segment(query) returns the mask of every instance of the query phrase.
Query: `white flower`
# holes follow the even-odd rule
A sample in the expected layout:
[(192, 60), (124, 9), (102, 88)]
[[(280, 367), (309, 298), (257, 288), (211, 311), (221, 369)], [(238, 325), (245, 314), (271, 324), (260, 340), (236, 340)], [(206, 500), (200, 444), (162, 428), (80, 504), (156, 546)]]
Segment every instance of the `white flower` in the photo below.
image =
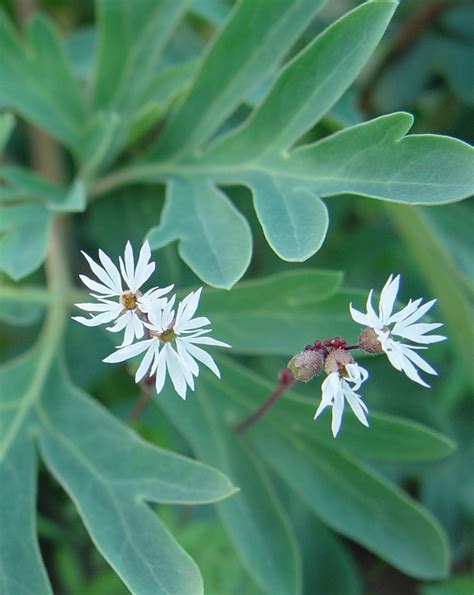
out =
[(212, 357), (197, 345), (201, 344), (225, 347), (231, 347), (225, 343), (204, 335), (211, 331), (201, 328), (211, 324), (206, 317), (193, 317), (198, 305), (201, 293), (200, 288), (197, 292), (191, 292), (179, 305), (175, 316), (174, 308), (175, 296), (167, 302), (164, 308), (156, 307), (150, 304), (148, 315), (149, 322), (145, 324), (151, 337), (146, 340), (120, 348), (102, 361), (109, 363), (115, 363), (127, 360), (145, 352), (144, 356), (136, 372), (135, 381), (140, 382), (147, 374), (151, 376), (156, 375), (155, 380), (156, 393), (160, 393), (164, 385), (167, 371), (178, 395), (185, 399), (188, 385), (194, 391), (194, 377), (198, 377), (199, 371), (197, 361), (205, 365), (220, 379), (220, 373)]
[[(357, 364), (353, 363), (344, 365), (342, 375), (340, 371), (332, 372), (327, 376), (322, 385), (322, 399), (314, 417), (315, 420), (326, 407), (332, 407), (332, 422), (331, 427), (334, 438), (340, 429), (345, 403), (346, 400), (358, 419), (364, 426), (368, 427), (368, 422), (365, 414), (369, 411), (359, 395), (355, 392), (368, 377), (368, 372)], [(349, 383), (354, 384), (351, 387)]]
[(392, 313), (399, 287), (400, 275), (394, 278), (391, 274), (382, 290), (379, 303), (378, 314), (372, 308), (372, 298), (373, 290), (370, 291), (367, 301), (367, 313), (363, 314), (350, 305), (351, 317), (358, 323), (366, 326), (374, 330), (383, 350), (388, 357), (390, 362), (397, 370), (402, 371), (412, 380), (426, 387), (430, 386), (420, 378), (416, 366), (427, 373), (437, 375), (436, 371), (416, 353), (416, 350), (428, 348), (423, 346), (408, 345), (395, 340), (393, 336), (398, 336), (423, 345), (434, 343), (447, 339), (441, 335), (428, 335), (429, 332), (443, 326), (441, 323), (416, 323), (420, 318), (429, 311), (437, 300), (432, 300), (422, 305), (422, 298), (410, 302), (396, 314)]
[[(123, 260), (119, 256), (120, 272), (109, 257), (102, 250), (98, 250), (101, 267), (84, 252), (82, 252), (98, 281), (93, 280), (83, 274), (79, 276), (86, 286), (93, 291), (90, 295), (98, 299), (98, 303), (79, 303), (75, 305), (84, 311), (100, 313), (87, 318), (81, 316), (72, 318), (85, 326), (96, 326), (116, 320), (115, 325), (106, 329), (112, 332), (119, 332), (125, 329), (124, 339), (122, 345), (130, 345), (136, 336), (137, 340), (144, 336), (143, 321), (139, 313), (147, 311), (150, 300), (163, 306), (166, 300), (161, 297), (169, 292), (173, 286), (169, 286), (165, 288), (152, 288), (143, 295), (139, 290), (155, 270), (155, 262), (150, 262), (151, 252), (149, 243), (145, 242), (140, 251), (138, 262), (135, 268), (133, 252), (130, 242), (127, 242)], [(127, 288), (123, 289), (122, 278)], [(109, 298), (119, 298), (113, 301)]]

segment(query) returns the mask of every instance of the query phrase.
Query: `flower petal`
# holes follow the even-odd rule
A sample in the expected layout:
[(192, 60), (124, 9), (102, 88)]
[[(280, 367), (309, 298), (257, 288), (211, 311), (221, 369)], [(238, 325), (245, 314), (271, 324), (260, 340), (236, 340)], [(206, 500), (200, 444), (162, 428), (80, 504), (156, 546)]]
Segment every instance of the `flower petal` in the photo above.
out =
[(210, 320), (205, 317), (199, 317), (186, 321), (182, 321), (182, 322), (177, 330), (182, 333), (190, 332), (201, 327), (211, 324)]
[(166, 361), (166, 350), (162, 349), (157, 356), (155, 353), (155, 360), (152, 367), (151, 374), (156, 374), (155, 388), (158, 395), (162, 390), (165, 382), (166, 376), (166, 368), (167, 370)]
[(368, 326), (372, 328), (383, 328), (383, 323), (380, 319), (375, 312), (372, 305), (372, 301), (373, 289), (371, 289), (368, 295), (366, 304), (367, 314), (369, 322)]
[(80, 251), (86, 259), (92, 271), (95, 275), (104, 285), (108, 287), (109, 291), (117, 291), (112, 280), (105, 269), (100, 266), (90, 257), (83, 251)]
[(432, 375), (438, 375), (435, 369), (430, 366), (425, 360), (418, 355), (418, 353), (407, 346), (402, 345), (402, 350), (405, 357), (412, 361), (414, 365), (415, 365), (425, 372)]
[(132, 358), (146, 350), (152, 342), (153, 343), (156, 339), (152, 339), (154, 338), (144, 341), (135, 343), (118, 349), (110, 355), (101, 361), (108, 363), (119, 363)]
[(107, 330), (114, 333), (119, 332), (125, 328), (128, 322), (130, 315), (131, 314), (127, 311), (117, 319), (115, 324), (111, 327), (107, 327), (106, 330)]
[(125, 249), (124, 259), (125, 263), (125, 268), (128, 279), (130, 281), (129, 290), (134, 291), (133, 287), (135, 284), (135, 268), (134, 263), (133, 250), (130, 241), (127, 242)]
[(135, 272), (134, 282), (134, 286), (133, 291), (136, 291), (147, 281), (154, 271), (156, 266), (154, 262), (149, 262), (151, 255), (150, 245), (146, 240), (140, 251), (139, 257), (137, 265)]
[(396, 297), (398, 292), (400, 279), (400, 275), (394, 278), (392, 274), (391, 274), (388, 279), (381, 292), (379, 303), (379, 316), (385, 326), (392, 312)]
[(129, 279), (125, 266), (121, 257), (119, 257), (119, 263), (121, 274), (129, 290), (130, 290), (133, 285), (133, 279), (131, 280)]
[(336, 437), (339, 431), (341, 425), (344, 408), (344, 399), (342, 389), (341, 387), (336, 394), (334, 398), (332, 409), (332, 418), (331, 429), (334, 437)]
[(431, 309), (437, 300), (434, 299), (417, 308), (411, 315), (403, 320), (398, 322), (395, 326), (400, 328), (405, 327), (411, 325), (417, 321)]
[(386, 324), (388, 325), (398, 321), (404, 320), (414, 312), (415, 312), (421, 303), (422, 302), (422, 298), (413, 301), (410, 299), (407, 305), (398, 312), (390, 316)]
[(364, 314), (358, 310), (354, 308), (353, 307), (351, 302), (349, 306), (349, 307), (352, 319), (359, 324), (365, 326), (371, 326), (371, 322), (372, 322), (368, 315)]
[(135, 338), (137, 339), (141, 339), (144, 335), (144, 327), (143, 323), (134, 311), (133, 313), (134, 331)]
[(178, 338), (176, 342), (177, 349), (178, 355), (183, 362), (188, 368), (193, 375), (197, 377), (199, 374), (199, 368), (196, 362), (190, 354), (186, 344)]
[(329, 374), (323, 382), (321, 387), (322, 393), (321, 401), (315, 414), (314, 419), (318, 417), (326, 407), (330, 406), (332, 407), (334, 400), (336, 394), (339, 388), (339, 376), (337, 372)]
[(119, 303), (106, 301), (107, 302), (93, 303), (79, 303), (75, 304), (75, 306), (85, 311), (96, 312), (117, 311), (118, 313), (122, 310), (122, 306)]
[(113, 311), (109, 311), (96, 315), (98, 316), (92, 316), (90, 319), (82, 317), (73, 317), (73, 319), (87, 326), (97, 326), (103, 324), (109, 323), (116, 318), (118, 314)]
[(175, 327), (179, 332), (181, 329), (181, 325), (186, 322), (190, 320), (193, 316), (198, 306), (200, 297), (201, 296), (202, 288), (199, 288), (198, 290), (189, 294), (182, 301), (179, 305), (176, 317), (176, 322)]
[(132, 312), (126, 313), (129, 314), (125, 328), (125, 332), (123, 341), (120, 347), (124, 347), (124, 346), (132, 344), (135, 336), (135, 325)]
[(171, 380), (176, 391), (181, 398), (186, 399), (187, 384), (185, 378), (184, 374), (174, 351), (169, 344), (165, 344), (162, 350), (166, 350), (166, 359), (167, 367)]
[(212, 357), (206, 352), (202, 349), (194, 345), (187, 343), (189, 344), (185, 344), (184, 348), (193, 357), (209, 368), (219, 379), (220, 377), (220, 372)]
[(104, 253), (100, 248), (99, 251), (99, 258), (104, 268), (107, 272), (113, 283), (118, 292), (122, 294), (122, 284), (119, 270), (117, 268), (108, 255)]
[(188, 343), (197, 344), (204, 344), (213, 346), (217, 346), (230, 348), (230, 345), (221, 341), (217, 340), (207, 336), (195, 335), (197, 336), (185, 336), (180, 338)]
[(110, 288), (91, 279), (84, 275), (79, 275), (82, 282), (90, 289), (100, 294), (104, 297), (111, 297), (118, 294), (114, 291), (110, 289)]
[(446, 339), (446, 336), (436, 335), (427, 335), (425, 334), (443, 326), (443, 323), (416, 323), (418, 324), (413, 324), (404, 328), (399, 329), (395, 326), (391, 334), (397, 335), (418, 343), (427, 344), (438, 342)]
[(368, 410), (366, 406), (363, 402), (359, 395), (358, 395), (348, 386), (346, 390), (344, 390), (344, 395), (349, 405), (359, 421), (365, 426), (368, 427), (369, 425), (365, 414)]
[(136, 372), (135, 377), (135, 382), (138, 384), (143, 378), (149, 370), (156, 352), (158, 346), (158, 342), (154, 340), (154, 342), (150, 344)]

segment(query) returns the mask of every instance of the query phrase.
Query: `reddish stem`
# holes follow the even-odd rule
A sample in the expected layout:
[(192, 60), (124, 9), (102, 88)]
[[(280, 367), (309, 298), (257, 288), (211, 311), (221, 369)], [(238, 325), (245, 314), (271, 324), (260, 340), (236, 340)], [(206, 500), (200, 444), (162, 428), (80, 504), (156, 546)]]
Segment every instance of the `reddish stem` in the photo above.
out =
[(141, 383), (141, 392), (139, 397), (136, 402), (134, 407), (128, 417), (128, 421), (132, 421), (138, 419), (141, 415), (147, 406), (152, 394), (154, 383), (155, 377), (154, 376), (148, 377)]
[(260, 407), (244, 420), (235, 427), (235, 432), (240, 433), (246, 430), (263, 416), (278, 400), (296, 381), (293, 377), (289, 376), (289, 372), (285, 369), (280, 376), (279, 384), (275, 390), (260, 406)]

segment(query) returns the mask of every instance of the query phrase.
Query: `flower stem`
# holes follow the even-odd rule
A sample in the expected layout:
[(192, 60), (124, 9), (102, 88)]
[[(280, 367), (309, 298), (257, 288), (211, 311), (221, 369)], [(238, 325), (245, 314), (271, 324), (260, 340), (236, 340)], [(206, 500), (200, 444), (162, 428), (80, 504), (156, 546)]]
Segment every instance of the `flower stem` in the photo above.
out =
[(243, 432), (260, 419), (279, 399), (296, 381), (291, 375), (288, 369), (284, 369), (280, 375), (279, 383), (277, 387), (265, 401), (254, 412), (235, 427), (235, 432), (239, 433)]
[(152, 377), (147, 377), (141, 384), (141, 392), (137, 400), (133, 409), (128, 417), (128, 421), (137, 420), (141, 415), (147, 406), (150, 400), (152, 394), (154, 383), (154, 376)]
[(354, 345), (349, 345), (344, 347), (345, 350), (353, 350), (360, 349), (360, 345), (358, 344), (352, 344)]

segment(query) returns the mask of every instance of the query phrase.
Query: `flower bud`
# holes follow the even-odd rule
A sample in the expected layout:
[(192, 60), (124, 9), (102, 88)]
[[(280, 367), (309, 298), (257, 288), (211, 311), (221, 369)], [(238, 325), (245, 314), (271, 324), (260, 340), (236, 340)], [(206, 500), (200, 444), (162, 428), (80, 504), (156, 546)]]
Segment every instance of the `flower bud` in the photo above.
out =
[(348, 351), (344, 349), (332, 349), (328, 354), (325, 361), (324, 370), (328, 375), (335, 372), (338, 372), (342, 375), (344, 375), (345, 365), (354, 363), (354, 359)]
[(382, 346), (374, 329), (369, 327), (360, 332), (359, 339), (359, 345), (362, 350), (368, 353), (373, 354), (379, 354), (383, 352)]
[(307, 382), (322, 371), (324, 364), (324, 356), (320, 351), (314, 350), (305, 350), (292, 357), (288, 364), (288, 368), (295, 379), (300, 381)]

